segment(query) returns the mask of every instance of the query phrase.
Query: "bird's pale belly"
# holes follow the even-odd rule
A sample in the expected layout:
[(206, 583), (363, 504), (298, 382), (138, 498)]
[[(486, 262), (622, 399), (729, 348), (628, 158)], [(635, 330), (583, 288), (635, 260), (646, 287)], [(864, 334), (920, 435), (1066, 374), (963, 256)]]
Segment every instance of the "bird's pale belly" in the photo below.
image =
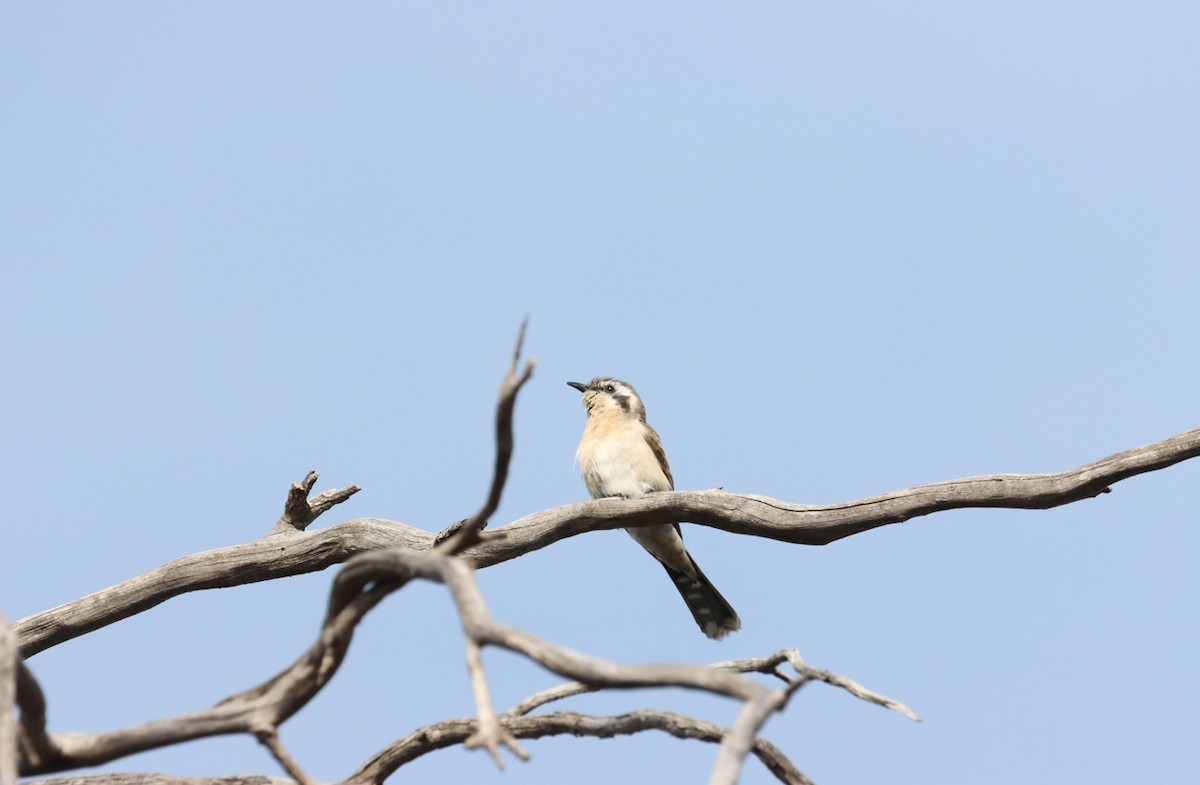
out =
[(621, 496), (635, 498), (650, 492), (671, 489), (656, 459), (639, 435), (633, 439), (610, 439), (601, 443), (586, 456), (582, 456), (581, 465), (587, 487), (593, 497)]

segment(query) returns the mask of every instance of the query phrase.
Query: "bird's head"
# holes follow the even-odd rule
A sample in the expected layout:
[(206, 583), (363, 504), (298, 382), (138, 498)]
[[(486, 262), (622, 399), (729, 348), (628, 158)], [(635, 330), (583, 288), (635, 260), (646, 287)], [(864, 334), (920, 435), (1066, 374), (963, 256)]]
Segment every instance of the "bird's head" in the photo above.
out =
[(645, 407), (634, 388), (627, 382), (609, 377), (596, 377), (590, 383), (567, 382), (568, 385), (580, 391), (583, 395), (582, 401), (590, 416), (615, 416), (633, 418), (645, 421), (646, 417)]

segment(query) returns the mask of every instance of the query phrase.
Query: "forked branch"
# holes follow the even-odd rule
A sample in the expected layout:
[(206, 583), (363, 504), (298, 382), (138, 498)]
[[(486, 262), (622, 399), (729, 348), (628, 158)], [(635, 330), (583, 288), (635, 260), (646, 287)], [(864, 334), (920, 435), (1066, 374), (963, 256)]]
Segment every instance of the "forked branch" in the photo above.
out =
[[(743, 708), (733, 727), (719, 735), (721, 745), (713, 783), (736, 783), (745, 755), (760, 748), (757, 741), (758, 732), (769, 715), (783, 707), (797, 688), (818, 675), (840, 678), (807, 667), (792, 649), (771, 657), (711, 667), (688, 665), (619, 665), (567, 649), (494, 621), (475, 582), (473, 570), (457, 558), (397, 549), (389, 549), (354, 557), (337, 577), (334, 596), (349, 597), (357, 590), (383, 583), (405, 583), (415, 577), (444, 582), (454, 599), (467, 639), (468, 661), (478, 714), (471, 734), (461, 739), (441, 723), (414, 739), (409, 736), (369, 762), (352, 780), (378, 782), (412, 757), (457, 741), (486, 747), (499, 764), (499, 746), (506, 746), (522, 757), (514, 727), (532, 735), (540, 725), (525, 713), (547, 700), (525, 701), (518, 710), (496, 715), (479, 657), (482, 645), (498, 646), (516, 652), (560, 675), (577, 680), (581, 690), (674, 686), (701, 690), (742, 700)], [(739, 671), (771, 670), (785, 680), (785, 687), (774, 691), (744, 676)], [(912, 712), (900, 704), (856, 686), (860, 696), (915, 718)], [(798, 671), (795, 678), (779, 674), (777, 666), (786, 660)], [(555, 700), (573, 693), (560, 690), (554, 694)]]

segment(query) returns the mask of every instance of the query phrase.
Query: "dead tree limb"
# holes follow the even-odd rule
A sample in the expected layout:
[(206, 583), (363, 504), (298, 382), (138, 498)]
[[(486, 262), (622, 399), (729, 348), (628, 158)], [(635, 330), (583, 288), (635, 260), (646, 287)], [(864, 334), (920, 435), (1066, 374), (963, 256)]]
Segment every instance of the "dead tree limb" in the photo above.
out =
[[(689, 665), (622, 665), (580, 654), (494, 621), (474, 580), (474, 570), (459, 558), (402, 549), (388, 549), (360, 555), (351, 560), (335, 579), (328, 613), (317, 641), (292, 667), (260, 686), (223, 701), (210, 709), (109, 733), (50, 736), (49, 753), (36, 760), (23, 760), (22, 774), (46, 773), (101, 763), (138, 752), (205, 736), (233, 733), (254, 733), (300, 783), (310, 782), (292, 756), (280, 744), (275, 730), (324, 686), (344, 656), (354, 627), (383, 597), (417, 577), (444, 583), (453, 595), (466, 634), (479, 714), (465, 743), (486, 746), (495, 758), (501, 745), (518, 751), (510, 724), (492, 710), (486, 679), (477, 663), (480, 646), (498, 646), (519, 653), (554, 672), (596, 688), (627, 688), (677, 686), (702, 690), (743, 700), (743, 708), (733, 728), (723, 734), (713, 783), (736, 783), (745, 754), (760, 747), (755, 739), (768, 715), (784, 706), (796, 686), (809, 678), (806, 665), (786, 652), (750, 665), (730, 664), (715, 668)], [(794, 664), (802, 678), (775, 692), (742, 676), (737, 670), (762, 670), (784, 659)], [(882, 705), (900, 705), (882, 698)]]
[[(719, 743), (729, 731), (727, 727), (673, 712), (651, 709), (644, 709), (613, 716), (597, 716), (561, 711), (528, 717), (504, 715), (504, 726), (516, 739), (536, 739), (561, 735), (601, 738), (629, 735), (651, 730), (663, 731), (679, 739)], [(476, 722), (473, 718), (460, 718), (435, 723), (408, 734), (370, 760), (339, 785), (380, 785), (396, 770), (426, 754), (464, 743), (475, 732)], [(774, 745), (760, 738), (755, 741), (751, 751), (779, 781), (788, 785), (811, 785), (811, 781)]]
[(537, 361), (529, 359), (518, 374), (528, 319), (522, 322), (507, 374), (501, 385), (495, 425), (496, 451), (492, 481), (488, 496), (480, 510), (471, 518), (460, 522), (435, 540), (435, 546), (440, 553), (458, 554), (466, 547), (480, 541), (479, 534), (499, 505), (504, 487), (506, 483), (514, 445), (513, 416), (517, 395), (522, 387), (531, 377)]
[[(938, 512), (967, 508), (1047, 509), (1100, 495), (1120, 480), (1159, 470), (1200, 455), (1200, 428), (1053, 475), (988, 475), (926, 485), (835, 505), (801, 505), (753, 495), (715, 491), (680, 491), (652, 494), (640, 499), (597, 499), (535, 512), (501, 528), (505, 536), (474, 543), (462, 553), (477, 568), (490, 566), (548, 546), (561, 539), (596, 530), (687, 521), (732, 532), (798, 544), (823, 545), (854, 534)], [(392, 546), (424, 551), (434, 548), (435, 535), (405, 524), (362, 517), (313, 531), (294, 530), (249, 543), (187, 556), (96, 593), (20, 620), (16, 625), (20, 653), (25, 657), (155, 606), (179, 594), (205, 589), (228, 587), (322, 570), (358, 554)], [(333, 493), (348, 497), (351, 489)]]
[(503, 527), (508, 536), (502, 541), (482, 544), (466, 553), (477, 566), (488, 566), (546, 546), (558, 540), (587, 531), (666, 523), (678, 519), (735, 533), (806, 545), (825, 545), (848, 536), (938, 512), (970, 508), (1049, 509), (1107, 493), (1116, 482), (1135, 476), (1164, 469), (1200, 455), (1200, 428), (1151, 444), (1122, 452), (1061, 473), (1026, 475), (1006, 474), (986, 475), (925, 485), (834, 505), (807, 505), (785, 502), (766, 497), (715, 490), (656, 493), (636, 499), (607, 498), (572, 504), (534, 513)]
[(17, 748), (17, 730), (14, 712), (17, 706), (17, 668), (19, 661), (16, 642), (16, 635), (4, 614), (0, 614), (0, 785), (17, 785), (18, 773)]
[(346, 500), (361, 489), (356, 486), (350, 486), (344, 489), (327, 491), (310, 498), (311, 491), (320, 476), (314, 471), (310, 471), (302, 481), (293, 484), (287, 496), (283, 513), (270, 535), (284, 534), (296, 531), (303, 531), (323, 513), (332, 507)]
[(36, 781), (29, 785), (296, 785), (295, 780), (255, 775), (231, 775), (215, 777), (185, 777), (151, 773), (131, 773), (112, 773), (51, 778)]

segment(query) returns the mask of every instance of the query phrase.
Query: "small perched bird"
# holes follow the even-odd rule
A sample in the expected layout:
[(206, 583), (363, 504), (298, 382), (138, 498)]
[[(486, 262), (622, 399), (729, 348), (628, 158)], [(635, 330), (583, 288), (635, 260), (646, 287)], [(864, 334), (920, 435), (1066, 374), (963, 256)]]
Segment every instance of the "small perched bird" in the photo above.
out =
[[(592, 498), (613, 497), (637, 498), (651, 492), (674, 490), (673, 479), (658, 433), (647, 423), (644, 404), (630, 383), (612, 378), (597, 377), (589, 383), (571, 382), (566, 383), (581, 392), (588, 417), (583, 436), (576, 454), (585, 484)], [(742, 626), (735, 611), (706, 577), (686, 550), (679, 525), (675, 523), (626, 529), (628, 533), (665, 567), (704, 635), (717, 641)]]

